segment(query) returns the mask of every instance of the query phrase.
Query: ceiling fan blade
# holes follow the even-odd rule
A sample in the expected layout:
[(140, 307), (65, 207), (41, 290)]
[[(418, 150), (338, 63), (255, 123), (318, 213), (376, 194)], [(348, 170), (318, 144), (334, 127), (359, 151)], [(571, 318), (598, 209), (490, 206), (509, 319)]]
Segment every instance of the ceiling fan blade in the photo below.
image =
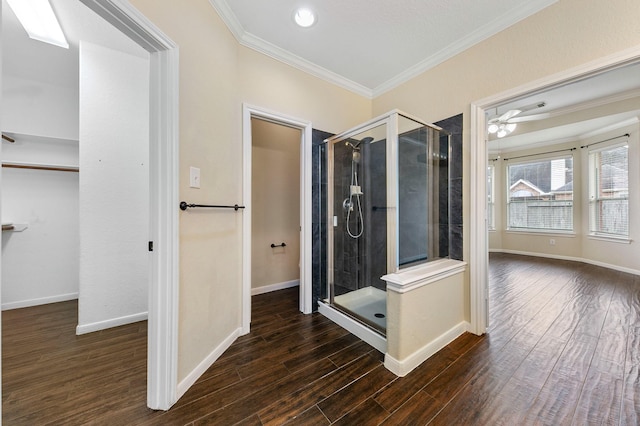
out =
[(521, 110), (515, 109), (513, 110), (509, 110), (499, 117), (499, 121), (501, 122), (505, 122), (509, 120), (522, 112)]
[(524, 122), (535, 121), (544, 119), (548, 118), (552, 115), (548, 113), (544, 113), (540, 114), (537, 114), (525, 116), (515, 117), (511, 118), (506, 121), (509, 123), (515, 123)]

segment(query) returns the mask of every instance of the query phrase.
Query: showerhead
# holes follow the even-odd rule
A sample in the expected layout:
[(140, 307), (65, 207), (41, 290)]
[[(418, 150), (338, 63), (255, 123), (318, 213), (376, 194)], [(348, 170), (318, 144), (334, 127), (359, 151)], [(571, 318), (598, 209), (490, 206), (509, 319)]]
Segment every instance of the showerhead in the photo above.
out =
[(350, 141), (349, 140), (345, 141), (345, 145), (348, 146), (349, 146), (354, 150), (359, 150), (359, 146), (364, 143), (364, 144), (369, 143), (372, 141), (373, 141), (373, 137), (366, 137), (354, 144)]

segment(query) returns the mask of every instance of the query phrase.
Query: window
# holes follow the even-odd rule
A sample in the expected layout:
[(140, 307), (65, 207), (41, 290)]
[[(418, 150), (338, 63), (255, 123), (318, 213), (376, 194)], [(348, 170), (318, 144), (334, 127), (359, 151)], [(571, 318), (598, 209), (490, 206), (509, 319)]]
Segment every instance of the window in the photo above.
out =
[(492, 165), (488, 165), (487, 174), (487, 214), (488, 230), (495, 230), (495, 199), (494, 195), (495, 175), (495, 167)]
[(525, 230), (556, 231), (564, 232), (573, 230), (573, 158), (569, 156), (540, 161), (509, 165), (507, 169), (508, 182), (507, 203), (508, 229)]
[(589, 172), (590, 234), (599, 235), (621, 237), (627, 237), (629, 225), (628, 208), (628, 145), (617, 146), (591, 151), (589, 155)]

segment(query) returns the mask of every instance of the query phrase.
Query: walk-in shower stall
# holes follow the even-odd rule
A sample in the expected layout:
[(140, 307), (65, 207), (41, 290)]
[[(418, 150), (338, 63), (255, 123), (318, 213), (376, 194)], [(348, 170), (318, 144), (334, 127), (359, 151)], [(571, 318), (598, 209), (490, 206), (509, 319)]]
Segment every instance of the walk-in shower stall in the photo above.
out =
[(326, 140), (327, 164), (327, 298), (319, 302), (319, 311), (350, 330), (373, 345), (383, 351), (387, 326), (385, 275), (436, 260), (448, 257), (450, 236), (449, 225), (449, 134), (437, 127), (398, 111), (394, 111)]

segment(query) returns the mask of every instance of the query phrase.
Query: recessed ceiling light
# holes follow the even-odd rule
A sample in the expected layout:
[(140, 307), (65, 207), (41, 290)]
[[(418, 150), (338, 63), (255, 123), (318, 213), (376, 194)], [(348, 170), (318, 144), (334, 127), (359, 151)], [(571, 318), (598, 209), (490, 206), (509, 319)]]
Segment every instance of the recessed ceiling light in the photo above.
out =
[(297, 24), (302, 27), (306, 28), (312, 26), (316, 21), (316, 17), (313, 11), (307, 8), (301, 8), (296, 10), (294, 14), (294, 19)]

